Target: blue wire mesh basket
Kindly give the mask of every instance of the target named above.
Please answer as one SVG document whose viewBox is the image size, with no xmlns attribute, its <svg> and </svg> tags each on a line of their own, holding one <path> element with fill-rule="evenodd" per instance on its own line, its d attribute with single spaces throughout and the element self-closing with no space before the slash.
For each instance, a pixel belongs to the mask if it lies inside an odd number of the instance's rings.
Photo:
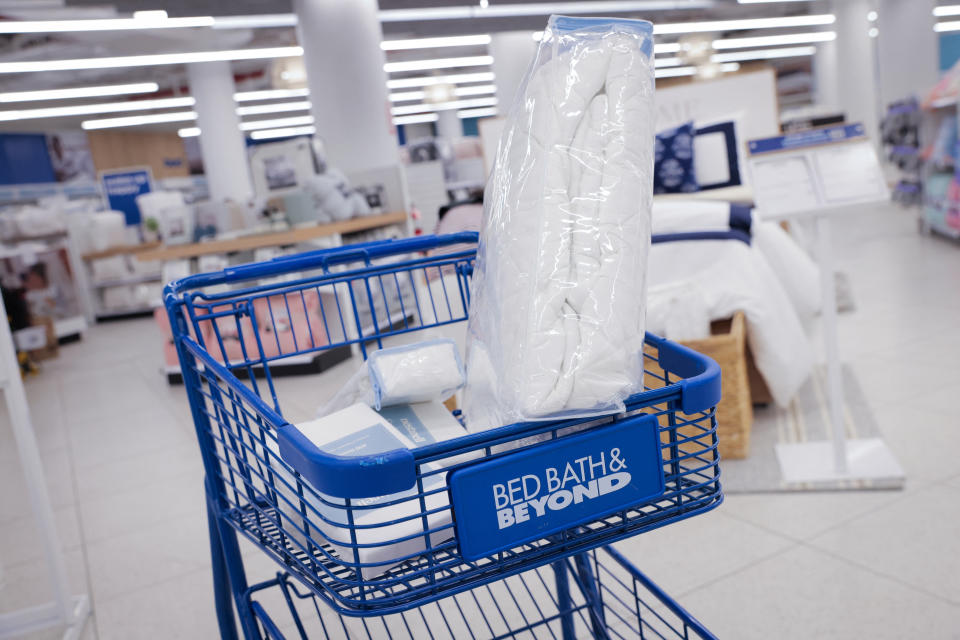
<svg viewBox="0 0 960 640">
<path fill-rule="evenodd" d="M 653 639 L 711 640 L 716 637 L 613 548 L 605 547 L 431 603 L 412 611 L 367 618 L 345 617 L 327 608 L 308 590 L 297 584 L 284 572 L 275 578 L 251 587 L 248 596 L 260 635 L 271 640 L 290 638 L 366 639 L 377 640 L 383 638 L 417 640 L 424 638 L 438 640 L 522 638 L 561 640 L 590 637 L 608 640 Z"/>
<path fill-rule="evenodd" d="M 355 616 L 376 616 L 400 612 L 527 571 L 715 508 L 722 500 L 718 463 L 715 407 L 720 395 L 720 371 L 713 361 L 677 344 L 647 335 L 645 391 L 628 398 L 624 414 L 590 419 L 515 424 L 439 442 L 368 456 L 342 457 L 319 450 L 285 419 L 273 371 L 283 361 L 332 349 L 353 348 L 364 357 L 370 350 L 420 339 L 422 331 L 464 321 L 467 317 L 477 235 L 467 234 L 381 242 L 302 254 L 190 277 L 167 286 L 165 299 L 205 466 L 210 517 L 256 544 L 310 591 L 337 612 Z M 473 489 L 498 473 L 521 464 L 544 465 L 615 437 L 624 441 L 598 454 L 610 464 L 626 450 L 635 477 L 644 473 L 648 484 L 637 494 L 633 484 L 606 497 L 594 482 L 550 500 L 558 509 L 538 521 L 523 504 L 509 517 L 522 526 L 481 531 L 475 517 L 493 501 Z M 369 520 L 373 509 L 391 508 L 389 520 Z M 239 557 L 225 558 L 233 580 Z"/>
</svg>

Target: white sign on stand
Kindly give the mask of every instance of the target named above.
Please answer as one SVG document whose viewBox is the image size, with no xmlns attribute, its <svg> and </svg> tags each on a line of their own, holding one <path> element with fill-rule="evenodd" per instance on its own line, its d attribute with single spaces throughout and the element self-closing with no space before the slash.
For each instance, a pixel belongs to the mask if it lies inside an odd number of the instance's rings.
<svg viewBox="0 0 960 640">
<path fill-rule="evenodd" d="M 789 484 L 865 480 L 902 481 L 905 473 L 881 438 L 846 440 L 843 416 L 844 393 L 836 325 L 836 296 L 830 226 L 833 215 L 860 209 L 862 204 L 889 202 L 889 192 L 873 146 L 866 136 L 862 123 L 834 126 L 749 142 L 750 162 L 756 205 L 763 220 L 807 219 L 816 221 L 821 282 L 823 330 L 825 346 L 832 440 L 777 445 L 776 452 L 784 481 Z"/>
</svg>

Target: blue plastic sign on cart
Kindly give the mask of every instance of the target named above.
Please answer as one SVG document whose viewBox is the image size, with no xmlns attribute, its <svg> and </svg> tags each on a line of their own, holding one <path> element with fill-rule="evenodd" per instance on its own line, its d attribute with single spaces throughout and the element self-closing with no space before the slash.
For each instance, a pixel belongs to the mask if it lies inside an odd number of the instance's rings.
<svg viewBox="0 0 960 640">
<path fill-rule="evenodd" d="M 152 175 L 149 167 L 137 167 L 128 169 L 105 171 L 100 173 L 100 179 L 110 209 L 123 212 L 125 216 L 127 225 L 135 225 L 141 222 L 141 214 L 136 202 L 136 197 L 152 191 Z"/>
<path fill-rule="evenodd" d="M 662 494 L 665 488 L 658 423 L 655 416 L 640 415 L 574 436 L 570 436 L 523 451 L 457 469 L 450 473 L 449 485 L 460 552 L 465 560 L 474 560 L 583 524 L 648 501 Z"/>
</svg>

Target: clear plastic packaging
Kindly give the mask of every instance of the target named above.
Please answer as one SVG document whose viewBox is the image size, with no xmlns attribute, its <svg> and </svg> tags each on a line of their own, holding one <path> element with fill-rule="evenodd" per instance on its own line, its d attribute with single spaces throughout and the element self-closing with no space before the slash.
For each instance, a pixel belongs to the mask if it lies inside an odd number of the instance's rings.
<svg viewBox="0 0 960 640">
<path fill-rule="evenodd" d="M 654 78 L 652 25 L 645 21 L 552 16 L 507 120 L 499 144 L 494 171 L 486 189 L 484 217 L 469 320 L 464 408 L 468 429 L 480 430 L 518 421 L 597 415 L 623 410 L 625 397 L 642 390 L 642 354 L 647 258 L 650 240 L 654 138 Z"/>
<path fill-rule="evenodd" d="M 378 410 L 384 407 L 406 404 L 445 400 L 465 384 L 465 371 L 454 339 L 439 338 L 373 351 L 359 369 L 327 404 L 318 411 L 318 416 L 324 416 L 357 403 L 361 403 Z"/>
</svg>

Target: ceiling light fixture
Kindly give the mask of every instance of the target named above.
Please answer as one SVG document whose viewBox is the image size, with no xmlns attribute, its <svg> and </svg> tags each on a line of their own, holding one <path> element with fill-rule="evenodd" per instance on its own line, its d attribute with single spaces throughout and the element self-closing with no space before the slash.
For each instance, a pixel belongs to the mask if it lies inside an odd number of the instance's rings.
<svg viewBox="0 0 960 640">
<path fill-rule="evenodd" d="M 241 102 L 286 98 L 305 97 L 309 96 L 309 89 L 304 88 L 302 89 L 287 89 L 265 90 L 242 92 L 238 92 L 234 94 L 234 101 Z"/>
<path fill-rule="evenodd" d="M 754 37 L 719 39 L 713 41 L 713 48 L 719 50 L 763 46 L 772 46 L 826 42 L 836 40 L 837 34 L 833 31 L 817 32 Z"/>
<path fill-rule="evenodd" d="M 217 29 L 260 28 L 291 27 L 297 26 L 298 22 L 296 14 L 291 13 L 287 14 L 262 14 L 227 16 L 214 16 L 213 21 L 212 28 Z"/>
<path fill-rule="evenodd" d="M 175 18 L 167 18 L 165 12 L 150 12 L 139 12 L 132 18 L 81 19 L 73 20 L 40 20 L 24 21 L 10 20 L 0 22 L 0 34 L 112 31 L 183 28 L 192 27 L 211 27 L 216 21 L 210 16 Z M 138 14 L 150 14 L 139 17 Z M 158 16 L 162 13 L 163 17 Z"/>
<path fill-rule="evenodd" d="M 152 93 L 158 91 L 159 87 L 157 83 L 150 82 L 115 85 L 95 86 L 64 89 L 41 90 L 0 93 L 0 103 L 42 101 L 40 100 L 61 100 L 65 99 L 110 96 L 143 93 Z"/>
<path fill-rule="evenodd" d="M 245 106 L 237 108 L 236 111 L 239 116 L 256 115 L 270 113 L 274 113 L 300 111 L 305 111 L 310 109 L 311 105 L 310 101 L 300 101 L 298 102 L 278 103 L 270 104 Z"/>
<path fill-rule="evenodd" d="M 192 97 L 182 97 L 151 100 L 138 100 L 122 102 L 93 104 L 43 108 L 0 111 L 0 121 L 15 121 L 29 119 L 64 117 L 132 111 L 140 111 L 153 109 L 193 107 L 196 100 Z"/>
<path fill-rule="evenodd" d="M 787 2 L 791 2 L 810 1 L 812 0 L 738 0 L 738 4 L 755 4 L 766 3 Z"/>
<path fill-rule="evenodd" d="M 391 73 L 450 68 L 474 66 L 488 66 L 492 64 L 493 60 L 492 56 L 485 55 L 483 56 L 473 56 L 411 61 L 385 63 L 383 67 L 387 73 Z"/>
<path fill-rule="evenodd" d="M 426 114 L 410 115 L 406 116 L 396 117 L 393 118 L 393 124 L 396 125 L 415 124 L 433 122 L 437 121 L 439 118 L 438 114 L 434 113 L 428 113 Z"/>
<path fill-rule="evenodd" d="M 391 108 L 392 115 L 405 115 L 423 112 L 470 108 L 471 107 L 482 107 L 495 106 L 497 103 L 497 97 L 489 97 L 487 98 L 479 98 L 464 100 L 458 100 L 446 102 L 430 104 L 405 105 Z"/>
<path fill-rule="evenodd" d="M 0 62 L 0 73 L 26 73 L 46 71 L 62 71 L 88 69 L 109 69 L 123 67 L 133 67 L 196 63 L 203 62 L 263 59 L 301 56 L 304 50 L 298 46 L 283 47 L 163 54 L 155 54 L 115 57 L 83 58 L 78 59 L 35 61 Z"/>
<path fill-rule="evenodd" d="M 678 57 L 665 57 L 663 58 L 655 58 L 655 64 L 656 68 L 661 68 L 679 66 L 684 62 Z"/>
<path fill-rule="evenodd" d="M 310 125 L 314 125 L 314 118 L 311 116 L 300 116 L 298 117 L 280 118 L 276 119 L 252 121 L 250 122 L 242 122 L 240 128 L 244 131 L 249 131 L 285 127 L 292 127 Z"/>
<path fill-rule="evenodd" d="M 489 45 L 492 39 L 489 34 L 483 34 L 481 35 L 475 35 L 425 38 L 402 40 L 382 41 L 380 44 L 381 49 L 385 51 L 390 51 L 431 48 L 462 46 L 476 46 Z"/>
<path fill-rule="evenodd" d="M 833 24 L 836 20 L 836 16 L 832 14 L 816 14 L 790 17 L 762 18 L 697 22 L 675 23 L 658 24 L 654 25 L 654 35 L 660 35 L 711 32 L 717 32 L 752 29 L 818 26 Z"/>
<path fill-rule="evenodd" d="M 477 5 L 469 6 L 448 6 L 402 9 L 380 10 L 379 17 L 381 22 L 406 22 L 410 21 L 533 16 L 556 14 L 578 14 L 589 13 L 598 15 L 621 12 L 697 9 L 710 8 L 714 3 L 710 0 L 593 0 L 589 2 L 558 2 L 499 4 L 484 7 Z"/>
<path fill-rule="evenodd" d="M 200 136 L 201 132 L 200 128 L 196 127 L 191 127 L 187 128 L 182 128 L 178 130 L 178 135 L 182 138 L 193 137 Z"/>
<path fill-rule="evenodd" d="M 452 84 L 478 82 L 491 82 L 495 80 L 495 76 L 493 72 L 480 72 L 476 73 L 457 74 L 438 76 L 426 76 L 388 80 L 387 85 L 388 89 L 398 89 L 429 86 L 439 84 Z"/>
<path fill-rule="evenodd" d="M 728 62 L 796 57 L 813 55 L 816 51 L 816 47 L 809 46 L 807 47 L 794 47 L 746 51 L 714 54 L 711 58 L 711 62 Z"/>
<path fill-rule="evenodd" d="M 933 9 L 933 15 L 939 17 L 953 16 L 960 15 L 960 5 L 947 5 L 943 6 L 938 6 Z"/>
<path fill-rule="evenodd" d="M 686 66 L 682 67 L 678 67 L 655 70 L 655 78 L 664 78 L 690 76 L 696 75 L 697 68 L 693 66 Z M 722 64 L 720 70 L 725 73 L 735 72 L 740 69 L 740 64 L 734 62 Z"/>
<path fill-rule="evenodd" d="M 471 109 L 458 111 L 457 116 L 462 119 L 471 118 L 477 118 L 495 116 L 499 114 L 497 108 L 479 108 L 477 109 Z"/>
<path fill-rule="evenodd" d="M 454 95 L 459 96 L 467 96 L 492 94 L 496 93 L 496 89 L 495 85 L 477 85 L 479 86 L 457 87 L 454 90 Z M 407 92 L 401 92 L 389 94 L 389 100 L 392 102 L 400 102 L 416 100 L 423 100 L 426 96 L 426 91 L 411 91 Z"/>
<path fill-rule="evenodd" d="M 934 32 L 947 32 L 956 31 L 960 30 L 960 21 L 949 21 L 947 22 L 941 22 L 934 24 Z"/>
<path fill-rule="evenodd" d="M 250 135 L 251 138 L 256 140 L 282 138 L 304 135 L 313 135 L 316 131 L 315 127 L 311 126 L 305 126 L 301 127 L 290 127 L 253 131 Z"/>
<path fill-rule="evenodd" d="M 100 119 L 84 121 L 81 124 L 82 129 L 87 130 L 133 126 L 152 124 L 176 122 L 195 120 L 197 116 L 196 111 L 189 111 L 187 112 L 179 112 Z"/>
</svg>

